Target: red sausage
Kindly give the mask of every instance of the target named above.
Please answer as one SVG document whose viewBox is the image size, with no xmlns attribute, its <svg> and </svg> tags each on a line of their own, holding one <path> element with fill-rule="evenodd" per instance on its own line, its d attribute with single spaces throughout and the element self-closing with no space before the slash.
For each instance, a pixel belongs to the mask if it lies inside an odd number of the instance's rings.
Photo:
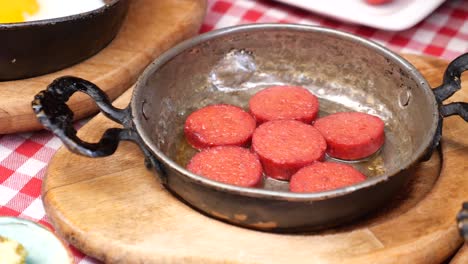
<svg viewBox="0 0 468 264">
<path fill-rule="evenodd" d="M 379 118 L 375 116 L 363 113 L 355 112 L 343 112 L 330 115 L 319 119 L 314 123 L 314 127 L 320 131 L 326 140 L 328 147 L 328 151 L 329 156 L 345 160 L 355 160 L 367 157 L 374 153 L 381 148 L 385 141 L 384 126 L 384 122 Z"/>
<path fill-rule="evenodd" d="M 379 5 L 387 3 L 392 2 L 392 0 L 365 0 L 368 4 L 375 5 Z"/>
<path fill-rule="evenodd" d="M 302 193 L 307 192 L 318 192 L 332 190 L 355 184 L 363 181 L 367 178 L 363 174 L 351 166 L 344 164 L 329 162 L 317 162 L 301 169 L 291 177 L 290 186 L 290 191 Z"/>
<path fill-rule="evenodd" d="M 273 86 L 256 93 L 249 101 L 249 105 L 250 111 L 258 123 L 274 120 L 298 120 L 307 123 L 311 123 L 316 117 L 319 110 L 319 103 L 317 97 L 305 88 L 293 86 Z"/>
<path fill-rule="evenodd" d="M 244 148 L 235 146 L 220 146 L 211 148 L 205 149 L 198 153 L 192 158 L 187 166 L 188 170 L 194 173 L 219 182 L 245 187 L 254 187 L 259 185 L 262 180 L 262 168 L 260 162 L 255 154 Z"/>
<path fill-rule="evenodd" d="M 298 170 L 303 167 L 310 164 L 315 161 L 323 159 L 326 149 L 326 143 L 323 137 L 313 126 L 305 124 L 299 121 L 291 120 L 276 120 L 264 123 L 257 128 L 254 133 L 252 139 L 252 149 L 258 154 L 264 170 L 267 176 L 281 180 L 289 180 L 291 176 Z"/>
<path fill-rule="evenodd" d="M 248 113 L 238 107 L 230 105 L 221 104 L 219 105 L 213 105 L 202 108 L 190 114 L 186 120 L 184 130 L 187 141 L 195 148 L 200 149 L 216 146 L 232 145 L 237 146 L 243 146 L 248 144 L 255 129 L 256 123 L 253 117 Z"/>
</svg>

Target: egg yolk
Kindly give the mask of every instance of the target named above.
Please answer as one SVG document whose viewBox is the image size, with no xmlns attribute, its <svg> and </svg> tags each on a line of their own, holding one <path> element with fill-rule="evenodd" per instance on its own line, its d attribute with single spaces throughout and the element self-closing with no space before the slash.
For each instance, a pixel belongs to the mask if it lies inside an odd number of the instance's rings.
<svg viewBox="0 0 468 264">
<path fill-rule="evenodd" d="M 0 23 L 7 23 L 24 22 L 27 16 L 33 15 L 39 11 L 39 5 L 37 0 L 0 0 Z"/>
</svg>

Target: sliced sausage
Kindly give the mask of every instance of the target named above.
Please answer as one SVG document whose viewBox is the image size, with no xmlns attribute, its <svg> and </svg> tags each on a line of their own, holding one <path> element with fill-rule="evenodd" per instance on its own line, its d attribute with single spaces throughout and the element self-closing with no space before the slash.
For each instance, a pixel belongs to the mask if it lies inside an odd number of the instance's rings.
<svg viewBox="0 0 468 264">
<path fill-rule="evenodd" d="M 225 104 L 221 104 L 217 105 L 213 105 L 202 108 L 190 114 L 186 120 L 184 128 L 184 132 L 187 140 L 194 148 L 201 149 L 209 147 L 229 145 L 240 146 L 247 145 L 250 141 L 253 132 L 256 126 L 256 123 L 254 119 L 250 114 L 238 107 Z"/>
<path fill-rule="evenodd" d="M 315 161 L 323 159 L 326 149 L 326 143 L 323 137 L 313 126 L 305 124 L 299 121 L 291 120 L 276 120 L 264 123 L 257 128 L 254 133 L 252 139 L 252 149 L 258 154 L 264 170 L 267 176 L 281 180 L 289 180 L 292 174 L 301 168 Z"/>
<path fill-rule="evenodd" d="M 188 170 L 194 173 L 219 182 L 245 187 L 254 187 L 260 185 L 262 181 L 262 168 L 259 160 L 256 155 L 249 150 L 241 147 L 233 146 L 221 146 L 205 149 L 195 155 L 190 161 L 187 166 Z"/>
<path fill-rule="evenodd" d="M 387 3 L 392 2 L 392 0 L 365 0 L 368 4 L 375 5 L 379 5 Z"/>
<path fill-rule="evenodd" d="M 363 174 L 351 166 L 349 165 L 331 162 L 317 162 L 301 169 L 291 177 L 290 186 L 290 191 L 302 193 L 307 192 L 319 192 L 337 189 L 358 183 L 363 181 L 367 178 Z"/>
<path fill-rule="evenodd" d="M 354 112 L 341 112 L 324 117 L 319 119 L 314 123 L 314 127 L 320 131 L 326 140 L 328 147 L 327 151 L 329 156 L 345 160 L 355 160 L 364 158 L 371 155 L 381 148 L 385 141 L 384 126 L 384 122 L 378 117 L 364 113 Z"/>
<path fill-rule="evenodd" d="M 319 102 L 316 96 L 314 95 L 308 90 L 304 88 L 295 86 L 273 86 L 260 91 L 253 96 L 249 101 L 249 105 L 250 111 L 259 124 L 267 121 L 276 120 L 297 120 L 306 123 L 311 123 L 317 116 L 319 109 Z"/>
</svg>

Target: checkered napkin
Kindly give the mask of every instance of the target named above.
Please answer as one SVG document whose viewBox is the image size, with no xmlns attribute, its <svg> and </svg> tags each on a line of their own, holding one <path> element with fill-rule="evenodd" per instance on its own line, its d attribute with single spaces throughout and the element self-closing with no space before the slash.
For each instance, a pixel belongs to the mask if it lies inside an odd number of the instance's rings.
<svg viewBox="0 0 468 264">
<path fill-rule="evenodd" d="M 373 40 L 395 51 L 436 56 L 451 60 L 463 53 L 468 52 L 468 4 L 466 0 L 448 0 L 431 15 L 411 29 L 399 32 L 387 32 L 367 27 L 352 25 L 330 19 L 273 1 L 261 0 L 257 1 L 241 0 L 209 0 L 207 15 L 200 32 L 205 32 L 219 28 L 241 24 L 274 22 L 319 25 L 350 32 Z M 0 215 L 16 216 L 34 220 L 50 227 L 41 202 L 40 193 L 42 180 L 45 174 L 47 164 L 61 145 L 60 140 L 46 131 L 41 132 L 6 135 L 0 136 Z M 77 263 L 96 263 L 98 262 L 72 248 Z"/>
</svg>

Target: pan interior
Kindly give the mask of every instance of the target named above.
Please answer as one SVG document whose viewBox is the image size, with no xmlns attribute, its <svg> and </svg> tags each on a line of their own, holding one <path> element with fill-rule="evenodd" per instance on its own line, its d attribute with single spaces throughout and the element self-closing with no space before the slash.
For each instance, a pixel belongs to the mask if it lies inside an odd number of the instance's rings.
<svg viewBox="0 0 468 264">
<path fill-rule="evenodd" d="M 272 85 L 296 85 L 306 87 L 320 99 L 320 116 L 342 111 L 357 111 L 379 116 L 385 123 L 386 140 L 383 148 L 375 155 L 364 161 L 350 163 L 370 178 L 383 175 L 391 175 L 401 170 L 404 165 L 415 160 L 415 152 L 426 142 L 425 138 L 430 137 L 434 118 L 434 102 L 427 90 L 423 89 L 424 84 L 399 61 L 386 56 L 374 46 L 363 45 L 359 40 L 321 30 L 295 30 L 275 28 L 231 32 L 200 40 L 188 45 L 170 59 L 165 60 L 148 71 L 133 99 L 136 112 L 136 118 L 141 125 L 143 135 L 152 140 L 151 148 L 156 148 L 168 158 L 183 167 L 196 152 L 184 139 L 183 128 L 186 117 L 192 112 L 207 105 L 223 103 L 236 105 L 248 110 L 248 99 L 258 91 Z M 280 191 L 287 191 L 287 182 L 267 180 L 263 188 Z"/>
</svg>

